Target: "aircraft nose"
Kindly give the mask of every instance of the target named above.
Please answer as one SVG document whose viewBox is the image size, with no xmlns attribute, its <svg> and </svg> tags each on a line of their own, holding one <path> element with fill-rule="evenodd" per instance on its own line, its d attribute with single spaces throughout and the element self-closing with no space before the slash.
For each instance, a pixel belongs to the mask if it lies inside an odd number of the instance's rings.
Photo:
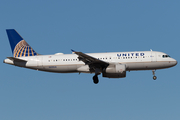
<svg viewBox="0 0 180 120">
<path fill-rule="evenodd" d="M 173 66 L 177 65 L 177 62 L 174 58 L 171 62 L 171 63 Z"/>
<path fill-rule="evenodd" d="M 178 62 L 175 60 L 175 64 L 176 66 Z"/>
</svg>

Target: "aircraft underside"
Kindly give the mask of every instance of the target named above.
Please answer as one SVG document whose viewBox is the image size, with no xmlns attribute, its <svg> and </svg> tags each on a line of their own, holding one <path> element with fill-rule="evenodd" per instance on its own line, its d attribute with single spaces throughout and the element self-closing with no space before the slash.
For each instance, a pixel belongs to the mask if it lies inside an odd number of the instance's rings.
<svg viewBox="0 0 180 120">
<path fill-rule="evenodd" d="M 107 65 L 107 67 L 103 69 L 104 68 L 91 68 L 90 70 L 89 66 L 85 65 L 86 64 L 76 65 L 43 65 L 43 64 L 40 66 L 32 66 L 28 64 L 28 62 L 24 64 L 16 62 L 11 63 L 12 65 L 16 65 L 17 66 L 31 69 L 48 72 L 63 73 L 95 73 L 94 77 L 93 75 L 93 80 L 96 85 L 99 82 L 98 75 L 102 74 L 103 77 L 114 78 L 122 78 L 126 77 L 126 71 L 130 71 L 145 70 L 152 70 L 153 75 L 153 79 L 156 80 L 157 78 L 155 75 L 155 70 L 160 69 L 167 68 L 171 66 L 173 66 L 174 62 L 165 61 L 163 62 L 144 62 L 134 63 L 118 64 L 108 65 L 110 66 L 109 69 Z M 114 69 L 118 66 L 119 68 L 117 69 L 122 71 L 117 71 Z M 3 62 L 7 63 L 6 61 Z"/>
</svg>

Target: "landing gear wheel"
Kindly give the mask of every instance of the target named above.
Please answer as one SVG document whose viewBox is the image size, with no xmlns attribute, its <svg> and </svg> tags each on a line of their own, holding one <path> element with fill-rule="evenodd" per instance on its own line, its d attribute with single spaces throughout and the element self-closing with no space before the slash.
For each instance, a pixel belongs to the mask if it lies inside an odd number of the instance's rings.
<svg viewBox="0 0 180 120">
<path fill-rule="evenodd" d="M 94 76 L 93 77 L 93 82 L 96 84 L 98 84 L 99 80 L 98 81 L 98 76 L 96 75 Z"/>
<path fill-rule="evenodd" d="M 155 76 L 153 76 L 153 79 L 156 80 L 158 78 Z"/>
<path fill-rule="evenodd" d="M 153 79 L 156 80 L 157 78 L 155 75 L 155 70 L 152 70 L 153 75 Z"/>
</svg>

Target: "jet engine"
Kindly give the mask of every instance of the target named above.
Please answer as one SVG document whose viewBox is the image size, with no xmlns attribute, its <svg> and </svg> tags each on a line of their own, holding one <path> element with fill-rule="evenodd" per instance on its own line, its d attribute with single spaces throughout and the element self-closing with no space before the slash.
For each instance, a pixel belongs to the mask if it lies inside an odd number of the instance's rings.
<svg viewBox="0 0 180 120">
<path fill-rule="evenodd" d="M 121 78 L 126 77 L 126 65 L 122 64 L 114 64 L 116 65 L 111 65 L 106 68 L 103 72 L 103 74 L 102 72 L 103 77 L 114 78 Z"/>
</svg>

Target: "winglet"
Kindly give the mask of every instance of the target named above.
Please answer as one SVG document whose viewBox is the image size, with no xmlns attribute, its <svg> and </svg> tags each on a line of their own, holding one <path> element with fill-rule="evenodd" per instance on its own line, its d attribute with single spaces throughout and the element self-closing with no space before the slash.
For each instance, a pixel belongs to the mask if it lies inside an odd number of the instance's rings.
<svg viewBox="0 0 180 120">
<path fill-rule="evenodd" d="M 75 50 L 71 49 L 72 52 L 77 52 Z"/>
<path fill-rule="evenodd" d="M 76 53 L 76 51 L 72 49 L 71 48 L 72 54 Z"/>
</svg>

